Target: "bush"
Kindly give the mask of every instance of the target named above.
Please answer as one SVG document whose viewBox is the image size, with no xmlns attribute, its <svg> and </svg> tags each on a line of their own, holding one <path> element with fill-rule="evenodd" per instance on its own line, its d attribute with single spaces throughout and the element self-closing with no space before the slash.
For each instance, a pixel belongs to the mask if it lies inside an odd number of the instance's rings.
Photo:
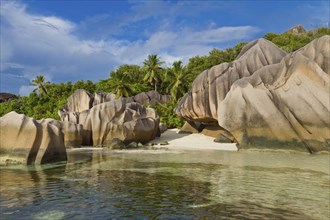
<svg viewBox="0 0 330 220">
<path fill-rule="evenodd" d="M 184 122 L 182 119 L 177 116 L 174 110 L 177 105 L 177 102 L 173 100 L 172 99 L 169 103 L 165 104 L 158 103 L 157 105 L 153 107 L 157 112 L 160 118 L 160 121 L 164 124 L 169 128 L 180 128 L 183 126 Z"/>
</svg>

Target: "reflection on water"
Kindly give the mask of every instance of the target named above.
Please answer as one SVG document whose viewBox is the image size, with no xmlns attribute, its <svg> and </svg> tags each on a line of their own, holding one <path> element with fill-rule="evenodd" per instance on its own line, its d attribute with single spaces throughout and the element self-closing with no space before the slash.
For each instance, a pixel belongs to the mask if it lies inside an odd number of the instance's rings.
<svg viewBox="0 0 330 220">
<path fill-rule="evenodd" d="M 107 219 L 111 218 L 156 219 L 259 219 L 329 219 L 329 155 L 314 155 L 260 152 L 231 152 L 213 151 L 165 152 L 159 153 L 151 151 L 147 152 L 119 153 L 108 151 L 74 151 L 69 154 L 69 164 L 57 164 L 46 167 L 1 167 L 0 172 L 0 219 Z"/>
</svg>

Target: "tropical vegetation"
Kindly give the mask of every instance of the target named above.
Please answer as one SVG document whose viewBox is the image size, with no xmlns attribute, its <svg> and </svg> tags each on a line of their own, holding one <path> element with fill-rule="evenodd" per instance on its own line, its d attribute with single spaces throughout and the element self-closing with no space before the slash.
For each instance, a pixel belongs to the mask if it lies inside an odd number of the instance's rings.
<svg viewBox="0 0 330 220">
<path fill-rule="evenodd" d="M 46 88 L 45 90 L 45 85 L 49 84 L 49 83 L 45 78 L 43 75 L 40 75 L 36 76 L 36 78 L 32 80 L 31 86 L 37 87 L 32 91 L 34 92 L 38 91 L 40 95 L 48 95 Z"/>
<path fill-rule="evenodd" d="M 76 82 L 49 83 L 43 75 L 41 74 L 31 80 L 31 86 L 36 88 L 27 96 L 20 96 L 16 99 L 11 101 L 0 103 L 0 116 L 12 111 L 25 114 L 36 119 L 47 118 L 52 118 L 59 119 L 57 111 L 67 102 L 67 98 L 77 89 L 84 89 L 90 93 L 101 91 L 115 93 L 117 97 L 124 96 L 124 97 L 133 96 L 141 92 L 155 90 L 162 94 L 170 94 L 173 98 L 171 102 L 167 104 L 159 104 L 154 107 L 160 116 L 162 122 L 166 124 L 170 127 L 180 127 L 183 123 L 181 119 L 176 116 L 174 109 L 178 102 L 189 89 L 194 79 L 203 71 L 215 65 L 225 62 L 233 61 L 238 55 L 245 44 L 244 42 L 225 50 L 213 49 L 208 55 L 191 57 L 185 66 L 180 60 L 173 62 L 172 66 L 166 67 L 161 59 L 158 55 L 154 54 L 149 55 L 144 61 L 142 66 L 125 64 L 110 72 L 109 78 L 96 82 L 80 80 Z M 288 52 L 294 51 L 304 46 L 316 38 L 326 35 L 330 35 L 330 28 L 321 28 L 300 34 L 288 32 L 280 34 L 272 33 L 267 33 L 264 38 L 271 41 L 284 50 Z"/>
</svg>

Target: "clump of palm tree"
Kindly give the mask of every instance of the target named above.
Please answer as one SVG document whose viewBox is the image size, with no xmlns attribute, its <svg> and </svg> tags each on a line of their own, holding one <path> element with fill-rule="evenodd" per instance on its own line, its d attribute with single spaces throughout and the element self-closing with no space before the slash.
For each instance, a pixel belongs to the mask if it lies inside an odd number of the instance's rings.
<svg viewBox="0 0 330 220">
<path fill-rule="evenodd" d="M 33 78 L 31 85 L 35 87 L 37 87 L 32 91 L 34 92 L 38 91 L 40 95 L 42 95 L 46 94 L 48 96 L 47 90 L 46 90 L 45 86 L 50 83 L 45 79 L 46 78 L 42 75 L 38 75 L 34 80 Z"/>
<path fill-rule="evenodd" d="M 171 95 L 174 100 L 177 100 L 183 96 L 188 90 L 187 76 L 188 76 L 187 72 L 185 67 L 182 66 L 182 61 L 176 61 L 172 64 L 172 68 L 168 69 L 165 76 L 165 80 L 170 82 L 168 89 Z"/>
<path fill-rule="evenodd" d="M 131 69 L 127 66 L 122 66 L 116 71 L 112 71 L 110 74 L 110 80 L 109 78 L 106 82 L 108 90 L 116 94 L 116 98 L 123 97 L 128 97 L 132 95 L 132 81 L 130 73 L 130 72 L 126 70 L 130 70 Z"/>
<path fill-rule="evenodd" d="M 113 92 L 116 94 L 116 98 L 123 97 L 121 96 L 128 97 L 132 94 L 131 84 L 128 83 L 125 79 L 125 77 L 121 78 L 112 78 L 109 80 L 110 86 L 111 87 Z"/>
<path fill-rule="evenodd" d="M 165 62 L 160 61 L 160 59 L 157 55 L 153 54 L 155 55 L 149 55 L 147 59 L 143 62 L 145 71 L 146 71 L 146 75 L 145 75 L 143 80 L 146 82 L 147 82 L 153 86 L 154 86 L 156 92 L 157 90 L 157 84 L 160 83 L 161 79 L 160 75 L 161 67 L 161 65 Z"/>
</svg>

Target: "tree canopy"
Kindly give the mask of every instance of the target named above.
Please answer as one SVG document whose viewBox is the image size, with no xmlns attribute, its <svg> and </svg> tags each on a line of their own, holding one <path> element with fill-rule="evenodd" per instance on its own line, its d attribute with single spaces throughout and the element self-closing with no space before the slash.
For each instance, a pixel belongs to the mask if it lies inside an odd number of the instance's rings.
<svg viewBox="0 0 330 220">
<path fill-rule="evenodd" d="M 159 60 L 161 59 L 155 54 L 153 54 L 148 56 L 148 60 L 147 58 L 143 63 L 144 65 L 145 75 L 143 79 L 146 82 L 150 84 L 156 88 L 153 90 L 157 91 L 157 84 L 161 82 L 161 78 L 160 74 L 161 70 L 161 65 L 165 63 L 164 62 Z"/>
<path fill-rule="evenodd" d="M 47 81 L 43 75 L 39 75 L 34 79 L 32 79 L 32 81 L 31 85 L 35 87 L 37 87 L 32 91 L 34 92 L 38 91 L 40 95 L 48 95 L 47 91 L 45 87 L 45 86 L 50 83 Z"/>
</svg>

